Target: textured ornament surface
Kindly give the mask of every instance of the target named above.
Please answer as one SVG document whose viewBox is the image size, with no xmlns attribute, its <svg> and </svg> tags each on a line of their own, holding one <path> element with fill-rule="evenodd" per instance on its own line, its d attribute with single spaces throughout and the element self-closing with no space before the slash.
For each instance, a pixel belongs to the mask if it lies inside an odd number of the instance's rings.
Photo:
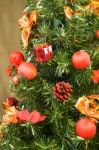
<svg viewBox="0 0 99 150">
<path fill-rule="evenodd" d="M 71 94 L 72 90 L 72 88 L 70 84 L 67 82 L 66 84 L 63 80 L 62 82 L 58 82 L 52 89 L 53 93 L 58 100 L 58 101 L 62 101 L 60 102 L 67 100 Z"/>
<path fill-rule="evenodd" d="M 34 51 L 35 59 L 36 62 L 46 62 L 52 59 L 53 57 L 53 55 L 52 46 L 46 43 L 45 44 L 41 44 L 34 47 Z"/>
<path fill-rule="evenodd" d="M 91 118 L 93 118 L 97 120 L 99 120 L 99 95 L 91 95 L 86 97 L 84 96 L 79 98 L 75 106 L 81 113 L 86 115 L 87 116 Z"/>
</svg>

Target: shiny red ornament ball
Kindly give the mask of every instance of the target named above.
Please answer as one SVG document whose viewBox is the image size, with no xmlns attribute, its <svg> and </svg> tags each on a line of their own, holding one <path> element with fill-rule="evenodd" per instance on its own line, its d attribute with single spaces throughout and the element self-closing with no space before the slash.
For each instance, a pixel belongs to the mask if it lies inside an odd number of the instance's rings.
<svg viewBox="0 0 99 150">
<path fill-rule="evenodd" d="M 28 78 L 26 79 L 31 80 L 37 76 L 37 70 L 35 66 L 35 65 L 30 62 L 25 62 L 21 64 L 18 68 L 18 74 L 22 76 L 23 77 Z"/>
<path fill-rule="evenodd" d="M 17 69 L 18 67 L 22 62 L 23 64 L 24 58 L 23 54 L 19 51 L 15 51 L 11 53 L 9 59 L 9 63 L 10 61 L 11 65 L 15 66 Z"/>
<path fill-rule="evenodd" d="M 91 63 L 90 57 L 88 53 L 84 51 L 80 50 L 81 51 L 77 51 L 72 57 L 72 66 L 73 64 L 74 68 L 79 69 L 84 69 L 88 67 Z"/>
<path fill-rule="evenodd" d="M 12 82 L 15 84 L 13 85 L 18 85 L 19 83 L 19 75 L 16 75 L 12 77 Z"/>
<path fill-rule="evenodd" d="M 88 118 L 81 118 L 81 119 L 77 121 L 75 128 L 76 132 L 77 135 L 85 139 L 89 139 L 95 136 L 96 134 L 96 126 L 94 122 Z"/>
<path fill-rule="evenodd" d="M 99 39 L 99 30 L 96 30 L 96 38 Z"/>
</svg>

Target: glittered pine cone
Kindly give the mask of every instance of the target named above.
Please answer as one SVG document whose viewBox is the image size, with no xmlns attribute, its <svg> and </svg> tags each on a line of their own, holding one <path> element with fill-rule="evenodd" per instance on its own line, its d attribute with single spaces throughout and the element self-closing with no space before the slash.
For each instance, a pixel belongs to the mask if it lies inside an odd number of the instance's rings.
<svg viewBox="0 0 99 150">
<path fill-rule="evenodd" d="M 63 101 L 67 100 L 70 95 L 72 91 L 72 87 L 71 86 L 68 82 L 66 84 L 63 80 L 62 82 L 58 82 L 52 89 L 53 93 L 58 100 L 59 101 Z"/>
</svg>

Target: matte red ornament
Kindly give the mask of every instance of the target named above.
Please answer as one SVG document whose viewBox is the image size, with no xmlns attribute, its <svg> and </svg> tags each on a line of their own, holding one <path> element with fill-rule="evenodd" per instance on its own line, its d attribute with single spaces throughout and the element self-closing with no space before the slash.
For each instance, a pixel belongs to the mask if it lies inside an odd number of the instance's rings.
<svg viewBox="0 0 99 150">
<path fill-rule="evenodd" d="M 12 82 L 16 85 L 20 84 L 19 83 L 19 77 L 20 79 L 19 75 L 16 75 L 12 77 Z"/>
<path fill-rule="evenodd" d="M 4 109 L 8 108 L 9 107 L 16 106 L 17 104 L 17 100 L 13 97 L 6 97 L 6 98 L 2 105 Z"/>
<path fill-rule="evenodd" d="M 52 59 L 53 57 L 53 55 L 52 46 L 47 43 L 43 44 L 41 44 L 34 47 L 34 51 L 35 59 L 36 62 L 46 62 Z"/>
<path fill-rule="evenodd" d="M 96 30 L 96 38 L 99 39 L 99 30 Z"/>
<path fill-rule="evenodd" d="M 88 118 L 81 118 L 81 119 L 77 121 L 75 128 L 76 132 L 77 135 L 85 139 L 89 139 L 95 136 L 96 134 L 96 126 L 94 122 Z"/>
<path fill-rule="evenodd" d="M 79 69 L 84 69 L 88 67 L 91 63 L 90 57 L 88 53 L 82 50 L 78 51 L 72 56 L 72 66 L 73 64 L 74 68 Z"/>
<path fill-rule="evenodd" d="M 28 78 L 26 79 L 31 80 L 37 76 L 37 70 L 35 66 L 35 65 L 30 62 L 25 62 L 21 64 L 18 68 L 18 74 L 25 78 Z"/>
<path fill-rule="evenodd" d="M 22 62 L 23 64 L 24 58 L 23 54 L 19 51 L 15 51 L 13 52 L 12 52 L 9 58 L 9 63 L 10 61 L 11 65 L 15 66 L 17 69 L 18 67 Z"/>
</svg>

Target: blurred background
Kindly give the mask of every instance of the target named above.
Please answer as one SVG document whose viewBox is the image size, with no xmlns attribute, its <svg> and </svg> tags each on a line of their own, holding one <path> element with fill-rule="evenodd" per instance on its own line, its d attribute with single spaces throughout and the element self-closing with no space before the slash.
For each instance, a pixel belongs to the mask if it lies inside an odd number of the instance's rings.
<svg viewBox="0 0 99 150">
<path fill-rule="evenodd" d="M 20 32 L 18 25 L 18 20 L 21 16 L 22 18 L 22 13 L 26 5 L 26 0 L 0 0 L 0 33 L 0 119 L 1 117 L 3 112 L 2 109 L 2 102 L 5 98 L 7 96 L 11 94 L 9 94 L 8 81 L 9 79 L 5 72 L 6 69 L 8 65 L 9 65 L 8 60 L 9 55 L 11 52 L 12 51 L 20 49 L 21 30 Z"/>
</svg>

